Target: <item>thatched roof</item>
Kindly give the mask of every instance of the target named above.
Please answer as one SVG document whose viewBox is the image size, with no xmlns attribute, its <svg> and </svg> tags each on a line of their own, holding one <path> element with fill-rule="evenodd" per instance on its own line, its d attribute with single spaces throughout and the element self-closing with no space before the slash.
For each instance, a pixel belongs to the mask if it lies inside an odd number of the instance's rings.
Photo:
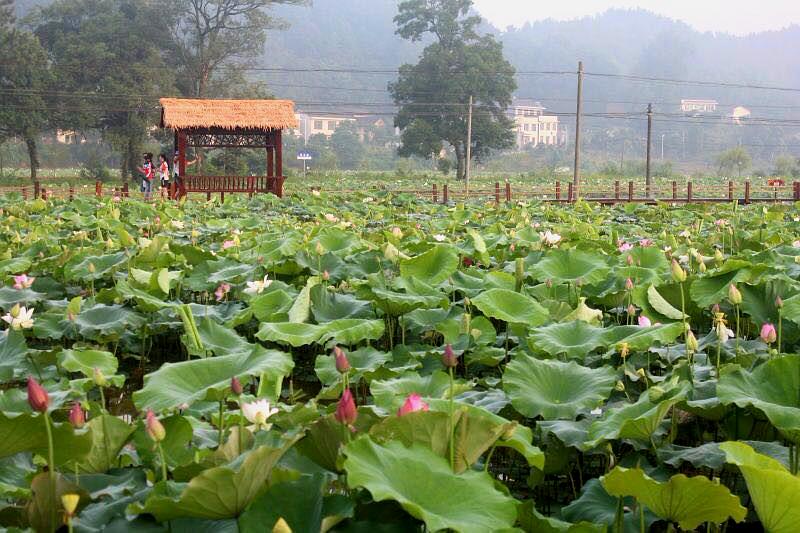
<svg viewBox="0 0 800 533">
<path fill-rule="evenodd" d="M 294 103 L 289 100 L 270 100 L 266 99 L 254 100 L 194 99 L 163 98 L 159 100 L 162 107 L 161 126 L 172 129 L 211 128 L 234 129 L 275 129 L 296 128 L 298 124 L 294 112 Z"/>
</svg>

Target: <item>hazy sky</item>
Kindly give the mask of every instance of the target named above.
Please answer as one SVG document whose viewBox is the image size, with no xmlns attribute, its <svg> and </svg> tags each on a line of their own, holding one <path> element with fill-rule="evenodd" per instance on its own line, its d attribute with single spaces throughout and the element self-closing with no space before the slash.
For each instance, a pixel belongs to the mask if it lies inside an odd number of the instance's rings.
<svg viewBox="0 0 800 533">
<path fill-rule="evenodd" d="M 629 8 L 643 8 L 687 23 L 701 31 L 727 32 L 740 35 L 767 30 L 780 29 L 788 25 L 800 23 L 800 9 L 797 0 L 648 0 L 474 0 L 477 10 L 492 23 L 502 29 L 510 25 L 520 26 L 526 22 L 549 18 L 567 20 L 600 13 L 612 7 Z"/>
</svg>

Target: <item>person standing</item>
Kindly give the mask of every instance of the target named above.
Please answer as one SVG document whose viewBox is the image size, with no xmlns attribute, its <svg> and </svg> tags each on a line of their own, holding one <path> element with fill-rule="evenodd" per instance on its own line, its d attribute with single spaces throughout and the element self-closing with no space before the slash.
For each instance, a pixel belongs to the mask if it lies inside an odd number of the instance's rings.
<svg viewBox="0 0 800 533">
<path fill-rule="evenodd" d="M 141 192 L 143 193 L 146 200 L 149 200 L 151 196 L 152 186 L 152 181 L 154 177 L 154 172 L 152 160 L 152 153 L 144 153 L 144 159 L 143 166 L 138 169 L 142 174 Z"/>
</svg>

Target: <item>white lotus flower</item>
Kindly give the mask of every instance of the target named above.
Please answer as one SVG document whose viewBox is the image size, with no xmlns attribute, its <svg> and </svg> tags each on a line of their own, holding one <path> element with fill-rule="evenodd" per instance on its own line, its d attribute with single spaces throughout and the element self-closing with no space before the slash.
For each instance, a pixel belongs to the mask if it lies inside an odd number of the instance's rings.
<svg viewBox="0 0 800 533">
<path fill-rule="evenodd" d="M 1 317 L 3 321 L 9 324 L 11 329 L 18 330 L 32 328 L 33 324 L 32 316 L 34 311 L 33 308 L 20 307 L 17 303 L 7 314 Z"/>
<path fill-rule="evenodd" d="M 446 240 L 446 236 L 442 234 L 435 234 L 437 235 L 433 235 L 433 239 L 437 241 L 438 242 L 442 242 Z"/>
<path fill-rule="evenodd" d="M 268 279 L 268 275 L 265 275 L 263 280 L 249 281 L 247 283 L 247 288 L 243 292 L 250 295 L 254 295 L 261 294 L 263 290 L 270 286 L 273 280 Z"/>
<path fill-rule="evenodd" d="M 596 408 L 590 411 L 590 414 L 594 416 L 598 416 L 602 415 L 602 409 L 599 407 Z"/>
<path fill-rule="evenodd" d="M 796 248 L 800 248 L 800 240 L 797 240 L 792 243 L 792 246 Z"/>
<path fill-rule="evenodd" d="M 540 238 L 549 246 L 554 246 L 560 242 L 562 238 L 558 233 L 553 233 L 549 230 L 544 232 L 540 232 Z"/>
<path fill-rule="evenodd" d="M 178 229 L 183 229 L 185 225 L 183 221 L 179 220 L 172 220 L 170 223 L 173 228 Z"/>
<path fill-rule="evenodd" d="M 334 223 L 338 222 L 339 220 L 337 217 L 330 213 L 326 213 L 324 216 L 325 220 L 329 222 Z"/>
<path fill-rule="evenodd" d="M 246 419 L 255 425 L 256 430 L 260 429 L 269 430 L 272 425 L 266 423 L 267 419 L 280 411 L 276 408 L 271 408 L 268 400 L 263 399 L 254 402 L 242 404 L 242 410 Z"/>
</svg>

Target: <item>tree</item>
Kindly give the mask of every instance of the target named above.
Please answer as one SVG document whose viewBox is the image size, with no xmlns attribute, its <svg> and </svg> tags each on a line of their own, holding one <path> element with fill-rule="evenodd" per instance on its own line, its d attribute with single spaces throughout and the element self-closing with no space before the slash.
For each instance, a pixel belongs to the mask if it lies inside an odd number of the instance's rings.
<svg viewBox="0 0 800 533">
<path fill-rule="evenodd" d="M 48 126 L 48 114 L 44 95 L 49 85 L 50 79 L 46 54 L 35 35 L 17 29 L 9 25 L 0 28 L 0 72 L 0 92 L 3 96 L 3 104 L 0 108 L 0 143 L 11 137 L 19 137 L 23 139 L 27 148 L 30 164 L 30 174 L 32 181 L 37 178 L 37 170 L 40 165 L 37 144 L 38 135 Z M 1 9 L 7 9 L 8 5 L 0 4 Z"/>
<path fill-rule="evenodd" d="M 775 161 L 773 175 L 780 177 L 797 177 L 800 173 L 800 160 L 789 156 L 779 156 Z"/>
<path fill-rule="evenodd" d="M 14 26 L 16 19 L 14 9 L 14 0 L 0 0 L 0 31 L 10 30 Z"/>
<path fill-rule="evenodd" d="M 743 147 L 735 147 L 720 154 L 717 160 L 720 174 L 729 173 L 736 169 L 739 178 L 741 178 L 742 172 L 750 167 L 752 161 L 750 156 Z"/>
<path fill-rule="evenodd" d="M 280 4 L 303 5 L 307 0 L 176 0 L 171 2 L 153 3 L 151 20 L 159 21 L 157 35 L 161 44 L 171 55 L 170 63 L 178 67 L 178 86 L 183 94 L 200 97 L 223 94 L 230 88 L 240 87 L 244 80 L 241 69 L 246 68 L 263 51 L 267 30 L 282 27 L 282 23 L 269 15 L 268 8 Z M 225 69 L 225 76 L 216 76 L 221 69 Z"/>
<path fill-rule="evenodd" d="M 364 156 L 364 147 L 360 141 L 356 129 L 355 123 L 345 122 L 336 128 L 330 139 L 329 145 L 331 149 L 336 155 L 339 163 L 343 169 L 357 169 L 362 161 Z"/>
<path fill-rule="evenodd" d="M 83 0 L 79 2 L 58 2 L 40 10 L 34 19 L 37 34 L 48 51 L 58 83 L 58 91 L 54 97 L 52 117 L 59 127 L 78 130 L 98 129 L 105 141 L 121 154 L 120 172 L 123 180 L 136 174 L 141 152 L 150 128 L 157 123 L 157 97 L 172 91 L 173 72 L 164 62 L 159 49 L 147 36 L 151 33 L 151 22 L 147 17 L 146 0 Z"/>
<path fill-rule="evenodd" d="M 417 42 L 431 33 L 437 40 L 425 48 L 417 65 L 402 65 L 397 81 L 388 86 L 399 109 L 394 124 L 402 130 L 402 144 L 398 152 L 402 156 L 438 157 L 446 141 L 452 147 L 456 156 L 457 177 L 464 180 L 466 167 L 468 97 L 473 96 L 474 105 L 473 112 L 471 157 L 481 160 L 493 150 L 512 147 L 514 140 L 513 123 L 505 114 L 516 86 L 513 66 L 503 57 L 502 46 L 490 35 L 480 36 L 476 30 L 481 18 L 470 14 L 472 0 L 407 0 L 400 3 L 395 21 L 398 35 Z"/>
</svg>

